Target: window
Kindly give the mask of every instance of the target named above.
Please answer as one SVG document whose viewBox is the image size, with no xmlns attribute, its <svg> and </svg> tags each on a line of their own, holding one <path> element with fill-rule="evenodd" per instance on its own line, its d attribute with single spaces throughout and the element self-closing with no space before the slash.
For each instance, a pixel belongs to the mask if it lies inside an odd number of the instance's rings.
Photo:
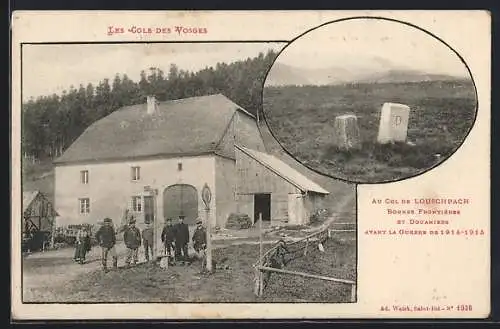
<svg viewBox="0 0 500 329">
<path fill-rule="evenodd" d="M 132 181 L 139 181 L 140 179 L 140 167 L 132 167 L 131 170 L 131 177 Z"/>
<path fill-rule="evenodd" d="M 137 212 L 141 212 L 142 210 L 142 200 L 141 196 L 133 196 L 132 199 L 132 211 Z"/>
<path fill-rule="evenodd" d="M 178 171 L 182 171 L 182 164 L 180 161 L 178 164 Z"/>
<path fill-rule="evenodd" d="M 79 213 L 82 214 L 89 214 L 90 210 L 90 199 L 88 198 L 80 198 L 79 201 Z"/>
<path fill-rule="evenodd" d="M 88 184 L 89 179 L 89 175 L 88 170 L 83 170 L 85 171 L 80 171 L 80 178 L 81 184 Z"/>
</svg>

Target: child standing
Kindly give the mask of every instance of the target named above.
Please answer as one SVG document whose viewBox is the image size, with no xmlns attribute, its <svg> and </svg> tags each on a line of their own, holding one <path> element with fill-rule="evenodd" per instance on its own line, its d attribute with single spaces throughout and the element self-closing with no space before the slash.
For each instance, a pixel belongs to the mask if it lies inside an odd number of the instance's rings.
<svg viewBox="0 0 500 329">
<path fill-rule="evenodd" d="M 80 264 L 84 264 L 87 250 L 86 237 L 86 233 L 83 229 L 79 229 L 76 235 L 75 247 L 75 251 L 74 260 Z"/>
</svg>

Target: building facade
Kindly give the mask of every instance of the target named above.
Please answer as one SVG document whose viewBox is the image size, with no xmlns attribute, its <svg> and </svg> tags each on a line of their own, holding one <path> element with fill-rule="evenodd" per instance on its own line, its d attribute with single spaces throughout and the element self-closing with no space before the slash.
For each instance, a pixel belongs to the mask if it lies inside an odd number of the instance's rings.
<svg viewBox="0 0 500 329">
<path fill-rule="evenodd" d="M 222 95 L 212 95 L 159 103 L 149 97 L 147 103 L 118 110 L 91 125 L 55 163 L 55 207 L 60 216 L 61 225 L 86 223 L 95 224 L 110 216 L 118 226 L 126 208 L 138 218 L 138 227 L 142 226 L 146 220 L 154 220 L 158 235 L 165 219 L 183 216 L 188 224 L 193 224 L 196 218 L 207 216 L 211 226 L 223 227 L 231 213 L 245 213 L 255 220 L 261 212 L 263 220 L 273 224 L 305 224 L 313 210 L 322 204 L 318 201 L 328 192 L 274 157 L 267 154 L 254 116 Z M 208 216 L 201 195 L 202 187 L 207 184 L 211 190 L 212 197 Z"/>
</svg>

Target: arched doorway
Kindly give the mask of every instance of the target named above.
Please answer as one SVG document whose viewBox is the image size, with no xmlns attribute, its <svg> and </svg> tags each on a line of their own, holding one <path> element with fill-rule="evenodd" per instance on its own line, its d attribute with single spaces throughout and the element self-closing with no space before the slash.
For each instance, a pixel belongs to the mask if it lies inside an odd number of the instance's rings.
<svg viewBox="0 0 500 329">
<path fill-rule="evenodd" d="M 194 224 L 198 214 L 198 194 L 196 189 L 194 186 L 186 184 L 175 184 L 166 188 L 163 193 L 163 207 L 164 219 L 170 218 L 177 220 L 181 216 L 185 216 L 184 222 L 189 225 Z"/>
</svg>

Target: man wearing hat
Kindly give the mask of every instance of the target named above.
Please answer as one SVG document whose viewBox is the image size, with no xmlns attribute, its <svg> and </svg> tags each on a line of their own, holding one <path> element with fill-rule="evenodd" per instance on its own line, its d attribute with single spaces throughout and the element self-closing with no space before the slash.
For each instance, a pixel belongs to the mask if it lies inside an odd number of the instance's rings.
<svg viewBox="0 0 500 329">
<path fill-rule="evenodd" d="M 202 258 L 204 258 L 207 245 L 206 232 L 206 230 L 202 224 L 202 221 L 199 217 L 196 221 L 197 226 L 193 234 L 192 240 L 194 249 L 198 254 Z"/>
<path fill-rule="evenodd" d="M 145 222 L 146 226 L 142 232 L 142 236 L 145 255 L 145 258 L 148 263 L 150 259 L 150 252 L 151 254 L 151 260 L 153 257 L 153 242 L 154 232 L 153 227 L 150 221 Z"/>
<path fill-rule="evenodd" d="M 175 228 L 176 237 L 175 237 L 176 259 L 181 259 L 181 252 L 183 261 L 188 261 L 188 252 L 189 234 L 189 230 L 188 225 L 184 223 L 184 216 L 179 216 L 179 221 Z"/>
<path fill-rule="evenodd" d="M 117 269 L 117 255 L 115 247 L 116 241 L 116 237 L 115 232 L 111 218 L 105 218 L 102 225 L 96 233 L 96 239 L 102 250 L 101 257 L 102 265 L 105 272 L 109 271 L 108 270 L 107 265 L 107 260 L 108 254 L 111 254 L 113 261 L 113 268 Z"/>
<path fill-rule="evenodd" d="M 169 255 L 169 260 L 173 260 L 173 254 L 175 249 L 174 245 L 175 237 L 175 227 L 173 226 L 172 219 L 167 217 L 165 225 L 162 231 L 161 238 L 161 239 L 165 246 L 165 252 L 166 250 L 168 257 Z"/>
<path fill-rule="evenodd" d="M 127 248 L 127 254 L 125 263 L 127 267 L 132 263 L 134 266 L 138 261 L 138 249 L 141 245 L 141 234 L 139 229 L 135 225 L 136 221 L 134 217 L 132 216 L 129 221 L 128 226 L 125 230 L 124 235 L 124 241 Z"/>
</svg>

